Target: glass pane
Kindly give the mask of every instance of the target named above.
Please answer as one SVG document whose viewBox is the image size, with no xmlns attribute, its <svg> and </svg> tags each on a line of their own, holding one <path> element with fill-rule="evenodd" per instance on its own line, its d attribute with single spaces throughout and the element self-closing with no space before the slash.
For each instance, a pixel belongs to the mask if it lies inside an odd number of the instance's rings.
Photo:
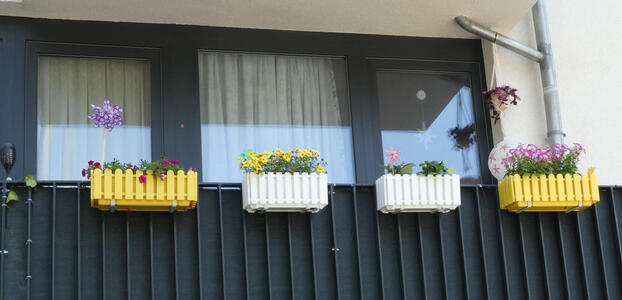
<svg viewBox="0 0 622 300">
<path fill-rule="evenodd" d="M 309 148 L 318 150 L 328 163 L 327 168 L 329 183 L 354 183 L 354 173 L 351 131 L 344 59 L 333 58 L 213 52 L 199 52 L 199 66 L 203 168 L 203 180 L 207 182 L 240 182 L 243 174 L 236 159 L 246 148 L 257 152 L 270 151 L 276 149 Z"/>
<path fill-rule="evenodd" d="M 476 140 L 472 98 L 469 77 L 464 74 L 445 74 L 410 71 L 383 70 L 377 72 L 378 95 L 380 103 L 380 115 L 383 150 L 393 147 L 402 151 L 402 161 L 415 163 L 415 172 L 420 170 L 418 165 L 426 160 L 442 160 L 467 182 L 478 182 L 480 177 L 479 155 Z"/>
<path fill-rule="evenodd" d="M 94 112 L 89 104 L 101 106 L 105 98 L 109 98 L 111 103 L 122 106 L 123 110 L 122 116 L 124 124 L 106 133 L 106 162 L 116 158 L 122 161 L 138 163 L 140 159 L 151 160 L 150 119 L 150 67 L 148 61 L 113 59 L 79 58 L 42 56 L 38 58 L 37 129 L 37 178 L 41 180 L 82 180 L 81 171 L 89 160 L 100 161 L 101 157 L 103 128 L 95 128 L 92 121 L 86 117 Z"/>
</svg>

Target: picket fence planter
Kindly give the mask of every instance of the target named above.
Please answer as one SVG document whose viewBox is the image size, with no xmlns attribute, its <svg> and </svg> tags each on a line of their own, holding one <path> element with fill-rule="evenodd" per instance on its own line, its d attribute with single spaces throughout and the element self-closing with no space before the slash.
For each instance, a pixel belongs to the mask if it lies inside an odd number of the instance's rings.
<svg viewBox="0 0 622 300">
<path fill-rule="evenodd" d="M 151 171 L 146 172 L 146 183 L 139 183 L 139 177 L 144 174 L 140 171 L 126 170 L 125 174 L 120 168 L 113 172 L 109 168 L 103 172 L 97 168 L 91 172 L 91 207 L 106 211 L 184 211 L 196 207 L 198 190 L 197 181 L 197 173 L 190 170 L 186 176 L 182 170 L 176 174 L 169 170 L 162 180 L 155 177 Z"/>
<path fill-rule="evenodd" d="M 404 175 L 399 175 L 385 174 L 376 180 L 376 189 L 378 210 L 384 213 L 415 212 L 447 212 L 458 207 L 461 203 L 460 190 L 460 179 L 459 175 L 438 175 L 434 176 Z"/>
<path fill-rule="evenodd" d="M 314 173 L 270 173 L 262 174 L 246 173 L 242 182 L 243 204 L 243 208 L 251 213 L 258 211 L 277 212 L 316 212 L 325 207 L 328 203 L 328 196 L 327 175 Z"/>
<path fill-rule="evenodd" d="M 577 174 L 572 175 L 568 174 L 564 176 L 560 174 L 553 175 L 529 176 L 522 176 L 518 175 L 506 176 L 498 185 L 500 208 L 513 212 L 532 211 L 579 211 L 591 206 L 600 200 L 596 174 L 590 173 L 581 175 Z"/>
</svg>

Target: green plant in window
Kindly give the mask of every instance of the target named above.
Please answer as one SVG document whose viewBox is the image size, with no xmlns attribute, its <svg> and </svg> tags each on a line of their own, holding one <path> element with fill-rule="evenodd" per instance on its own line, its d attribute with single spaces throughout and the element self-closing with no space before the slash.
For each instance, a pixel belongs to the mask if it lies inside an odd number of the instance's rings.
<svg viewBox="0 0 622 300">
<path fill-rule="evenodd" d="M 272 152 L 266 151 L 262 153 L 256 153 L 250 150 L 245 150 L 237 160 L 240 164 L 240 169 L 247 173 L 253 173 L 257 174 L 262 173 L 326 173 L 326 163 L 317 150 L 309 149 L 301 149 L 295 148 L 290 151 L 285 151 L 278 149 Z"/>
<path fill-rule="evenodd" d="M 400 160 L 401 151 L 393 149 L 391 146 L 390 149 L 385 151 L 388 153 L 384 157 L 390 162 L 385 165 L 380 165 L 388 173 L 393 174 L 391 175 L 399 174 L 403 175 L 408 174 L 412 174 L 413 170 L 413 164 L 404 162 L 398 163 Z"/>
<path fill-rule="evenodd" d="M 453 173 L 453 168 L 448 169 L 445 165 L 445 161 L 424 161 L 426 162 L 420 164 L 421 170 L 416 174 L 426 176 L 431 175 L 435 176 L 436 175 L 452 175 Z"/>
</svg>

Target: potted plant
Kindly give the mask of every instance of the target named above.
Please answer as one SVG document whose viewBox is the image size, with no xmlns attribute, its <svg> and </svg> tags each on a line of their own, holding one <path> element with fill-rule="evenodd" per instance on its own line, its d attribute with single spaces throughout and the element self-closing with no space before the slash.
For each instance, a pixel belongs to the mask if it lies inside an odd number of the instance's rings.
<svg viewBox="0 0 622 300">
<path fill-rule="evenodd" d="M 272 152 L 256 153 L 246 149 L 238 159 L 241 168 L 245 173 L 242 183 L 243 207 L 247 212 L 266 211 L 282 212 L 301 211 L 317 212 L 328 204 L 328 198 L 327 175 L 325 169 L 326 165 L 319 152 L 315 150 L 294 148 L 291 152 L 278 149 Z"/>
<path fill-rule="evenodd" d="M 511 87 L 507 85 L 499 87 L 484 92 L 484 97 L 488 102 L 489 109 L 491 110 L 491 117 L 495 123 L 500 119 L 502 113 L 506 111 L 511 105 L 517 105 L 520 98 L 517 94 L 517 89 Z"/>
<path fill-rule="evenodd" d="M 591 206 L 600 200 L 597 179 L 593 172 L 595 168 L 590 168 L 587 174 L 579 175 L 577 166 L 580 156 L 586 150 L 579 144 L 575 142 L 572 146 L 564 145 L 556 145 L 546 148 L 541 148 L 532 144 L 519 146 L 509 150 L 510 155 L 501 161 L 508 172 L 498 185 L 500 208 L 513 212 L 532 211 L 579 211 Z"/>
<path fill-rule="evenodd" d="M 400 160 L 401 152 L 390 147 L 385 157 L 389 160 L 389 164 L 381 166 L 388 172 L 376 180 L 376 189 L 378 210 L 384 213 L 413 212 L 447 212 L 458 207 L 461 203 L 460 192 L 460 176 L 453 173 L 453 169 L 447 169 L 443 161 L 426 161 L 419 165 L 423 170 L 413 175 L 413 164 L 404 162 L 397 164 Z"/>
<path fill-rule="evenodd" d="M 116 126 L 121 125 L 123 121 L 121 117 L 122 108 L 117 105 L 110 105 L 110 100 L 106 99 L 101 107 L 91 105 L 95 113 L 87 117 L 95 121 L 95 128 L 103 127 L 102 162 L 89 161 L 87 168 L 82 170 L 82 176 L 87 177 L 91 182 L 91 207 L 113 212 L 117 210 L 125 211 L 183 211 L 196 207 L 198 189 L 196 172 L 191 166 L 187 173 L 179 166 L 179 161 L 162 157 L 159 161 L 149 162 L 143 160 L 137 165 L 129 163 L 122 163 L 115 159 L 111 162 L 104 162 L 105 152 L 106 130 L 111 131 Z"/>
</svg>

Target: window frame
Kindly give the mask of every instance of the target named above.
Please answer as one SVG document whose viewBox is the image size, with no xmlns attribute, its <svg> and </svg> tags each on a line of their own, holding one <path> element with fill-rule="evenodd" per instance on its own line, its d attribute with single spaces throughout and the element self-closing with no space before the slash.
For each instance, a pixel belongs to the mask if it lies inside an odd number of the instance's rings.
<svg viewBox="0 0 622 300">
<path fill-rule="evenodd" d="M 492 135 L 490 129 L 490 118 L 488 114 L 488 109 L 485 103 L 482 92 L 486 87 L 484 83 L 483 76 L 479 64 L 471 62 L 422 60 L 414 59 L 402 59 L 370 58 L 368 61 L 368 69 L 373 89 L 372 94 L 377 105 L 376 116 L 378 124 L 380 124 L 380 100 L 378 96 L 378 90 L 376 77 L 377 71 L 411 71 L 431 74 L 435 73 L 440 74 L 463 74 L 469 77 L 474 115 L 475 132 L 477 137 L 476 142 L 478 149 L 478 154 L 480 169 L 480 178 L 479 183 L 483 183 L 492 182 L 492 176 L 488 168 L 487 155 L 491 151 Z M 379 135 L 376 144 L 382 147 L 381 128 L 378 126 Z M 385 164 L 382 155 L 378 164 Z M 378 173 L 382 174 L 383 170 Z"/>
<path fill-rule="evenodd" d="M 35 173 L 37 168 L 37 124 L 38 60 L 39 56 L 48 56 L 78 58 L 119 59 L 135 59 L 148 61 L 150 65 L 150 87 L 151 97 L 150 101 L 151 117 L 151 158 L 156 158 L 164 153 L 162 117 L 162 95 L 161 88 L 160 55 L 159 50 L 154 48 L 127 47 L 63 43 L 27 41 L 25 56 L 26 62 L 25 71 L 25 108 L 24 131 L 24 154 L 25 158 L 24 165 L 25 172 Z M 62 180 L 51 179 L 57 182 Z"/>
</svg>

